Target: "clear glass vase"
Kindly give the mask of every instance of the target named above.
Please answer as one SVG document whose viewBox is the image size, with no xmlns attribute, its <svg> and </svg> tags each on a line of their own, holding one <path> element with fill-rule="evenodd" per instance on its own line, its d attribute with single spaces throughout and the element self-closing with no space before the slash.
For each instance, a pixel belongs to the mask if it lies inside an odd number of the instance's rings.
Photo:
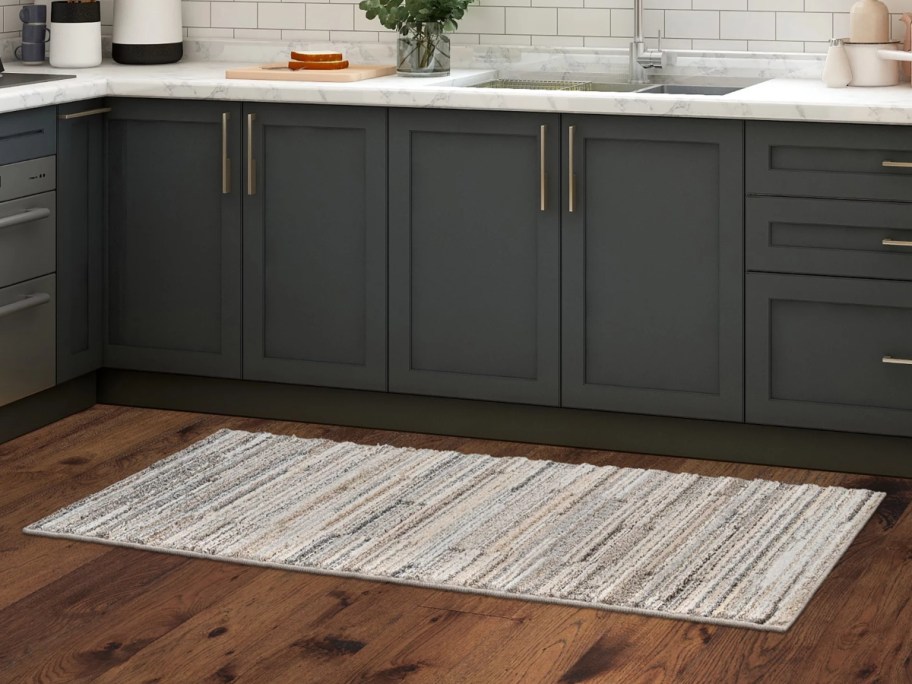
<svg viewBox="0 0 912 684">
<path fill-rule="evenodd" d="M 448 36 L 444 34 L 442 24 L 438 22 L 426 22 L 406 25 L 404 33 L 400 33 L 397 46 L 397 72 L 399 76 L 419 77 L 448 75 L 450 71 L 450 41 Z"/>
</svg>

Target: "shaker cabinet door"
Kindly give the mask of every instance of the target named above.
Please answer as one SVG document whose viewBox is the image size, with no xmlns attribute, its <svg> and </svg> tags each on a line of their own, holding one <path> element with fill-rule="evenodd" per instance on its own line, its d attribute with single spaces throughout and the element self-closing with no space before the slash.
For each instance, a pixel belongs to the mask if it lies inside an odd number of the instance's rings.
<svg viewBox="0 0 912 684">
<path fill-rule="evenodd" d="M 245 170 L 244 227 L 244 379 L 386 391 L 386 234 L 387 112 L 382 108 L 293 105 L 268 105 L 252 103 L 244 105 L 245 135 L 252 135 Z"/>
<path fill-rule="evenodd" d="M 564 406 L 647 414 L 740 421 L 743 417 L 742 297 L 743 293 L 743 123 L 735 121 L 681 120 L 599 116 L 564 116 L 565 153 L 562 268 L 562 402 Z"/>
<path fill-rule="evenodd" d="M 541 114 L 393 109 L 390 115 L 390 390 L 397 392 L 548 405 L 557 405 L 559 398 L 559 180 L 555 177 L 559 162 L 558 115 Z"/>
<path fill-rule="evenodd" d="M 108 116 L 108 206 L 105 365 L 117 368 L 237 378 L 241 375 L 241 111 L 240 104 L 191 101 L 116 99 Z"/>
</svg>

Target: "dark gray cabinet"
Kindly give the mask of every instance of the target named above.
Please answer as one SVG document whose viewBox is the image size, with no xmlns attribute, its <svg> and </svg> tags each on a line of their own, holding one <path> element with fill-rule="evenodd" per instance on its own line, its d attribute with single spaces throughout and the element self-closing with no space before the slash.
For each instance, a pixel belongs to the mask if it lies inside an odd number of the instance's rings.
<svg viewBox="0 0 912 684">
<path fill-rule="evenodd" d="M 393 110 L 389 111 L 390 189 L 389 261 L 390 269 L 389 389 L 397 392 L 552 405 L 559 402 L 559 178 L 559 119 L 558 115 L 492 112 Z"/>
<path fill-rule="evenodd" d="M 565 153 L 562 270 L 562 402 L 565 406 L 628 412 L 743 421 L 743 123 L 734 121 L 668 120 L 632 117 L 564 116 L 568 149 Z"/>
<path fill-rule="evenodd" d="M 57 136 L 57 292 L 57 382 L 61 383 L 98 369 L 102 364 L 103 234 L 104 228 L 105 176 L 105 116 L 107 108 L 103 99 L 61 105 L 58 109 Z"/>
<path fill-rule="evenodd" d="M 749 422 L 912 436 L 912 282 L 752 273 L 747 275 L 747 415 Z"/>
<path fill-rule="evenodd" d="M 238 103 L 113 99 L 108 119 L 108 210 L 104 354 L 107 367 L 239 378 L 241 374 L 241 107 Z"/>
<path fill-rule="evenodd" d="M 386 306 L 387 175 L 386 109 L 374 108 L 247 104 L 243 113 L 250 121 L 252 171 L 244 200 L 244 379 L 378 390 L 386 390 L 387 311 Z"/>
</svg>

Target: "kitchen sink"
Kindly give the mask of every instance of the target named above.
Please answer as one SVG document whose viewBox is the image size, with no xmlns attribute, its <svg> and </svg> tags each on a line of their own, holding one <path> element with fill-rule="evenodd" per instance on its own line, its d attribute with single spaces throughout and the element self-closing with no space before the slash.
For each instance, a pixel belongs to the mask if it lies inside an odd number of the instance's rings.
<svg viewBox="0 0 912 684">
<path fill-rule="evenodd" d="M 475 88 L 492 88 L 538 90 L 609 92 L 629 92 L 651 94 L 721 95 L 725 95 L 742 89 L 749 84 L 735 85 L 718 85 L 683 83 L 670 83 L 650 84 L 623 82 L 608 82 L 572 80 L 502 79 L 494 80 L 468 86 Z"/>
<path fill-rule="evenodd" d="M 636 92 L 651 94 L 675 94 L 698 95 L 725 95 L 740 90 L 743 86 L 694 85 L 694 84 L 658 84 L 660 85 L 648 86 Z"/>
</svg>

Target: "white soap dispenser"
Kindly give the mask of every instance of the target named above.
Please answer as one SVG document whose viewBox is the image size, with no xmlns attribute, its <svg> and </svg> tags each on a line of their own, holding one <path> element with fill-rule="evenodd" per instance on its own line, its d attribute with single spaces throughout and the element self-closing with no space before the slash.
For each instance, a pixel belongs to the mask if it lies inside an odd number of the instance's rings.
<svg viewBox="0 0 912 684">
<path fill-rule="evenodd" d="M 833 88 L 840 88 L 845 87 L 851 82 L 853 75 L 843 39 L 839 38 L 834 38 L 830 42 L 823 70 L 822 79 L 827 86 Z"/>
<path fill-rule="evenodd" d="M 114 0 L 113 38 L 112 56 L 115 61 L 126 64 L 159 64 L 177 62 L 183 57 L 183 32 L 181 8 L 181 0 Z"/>
</svg>

